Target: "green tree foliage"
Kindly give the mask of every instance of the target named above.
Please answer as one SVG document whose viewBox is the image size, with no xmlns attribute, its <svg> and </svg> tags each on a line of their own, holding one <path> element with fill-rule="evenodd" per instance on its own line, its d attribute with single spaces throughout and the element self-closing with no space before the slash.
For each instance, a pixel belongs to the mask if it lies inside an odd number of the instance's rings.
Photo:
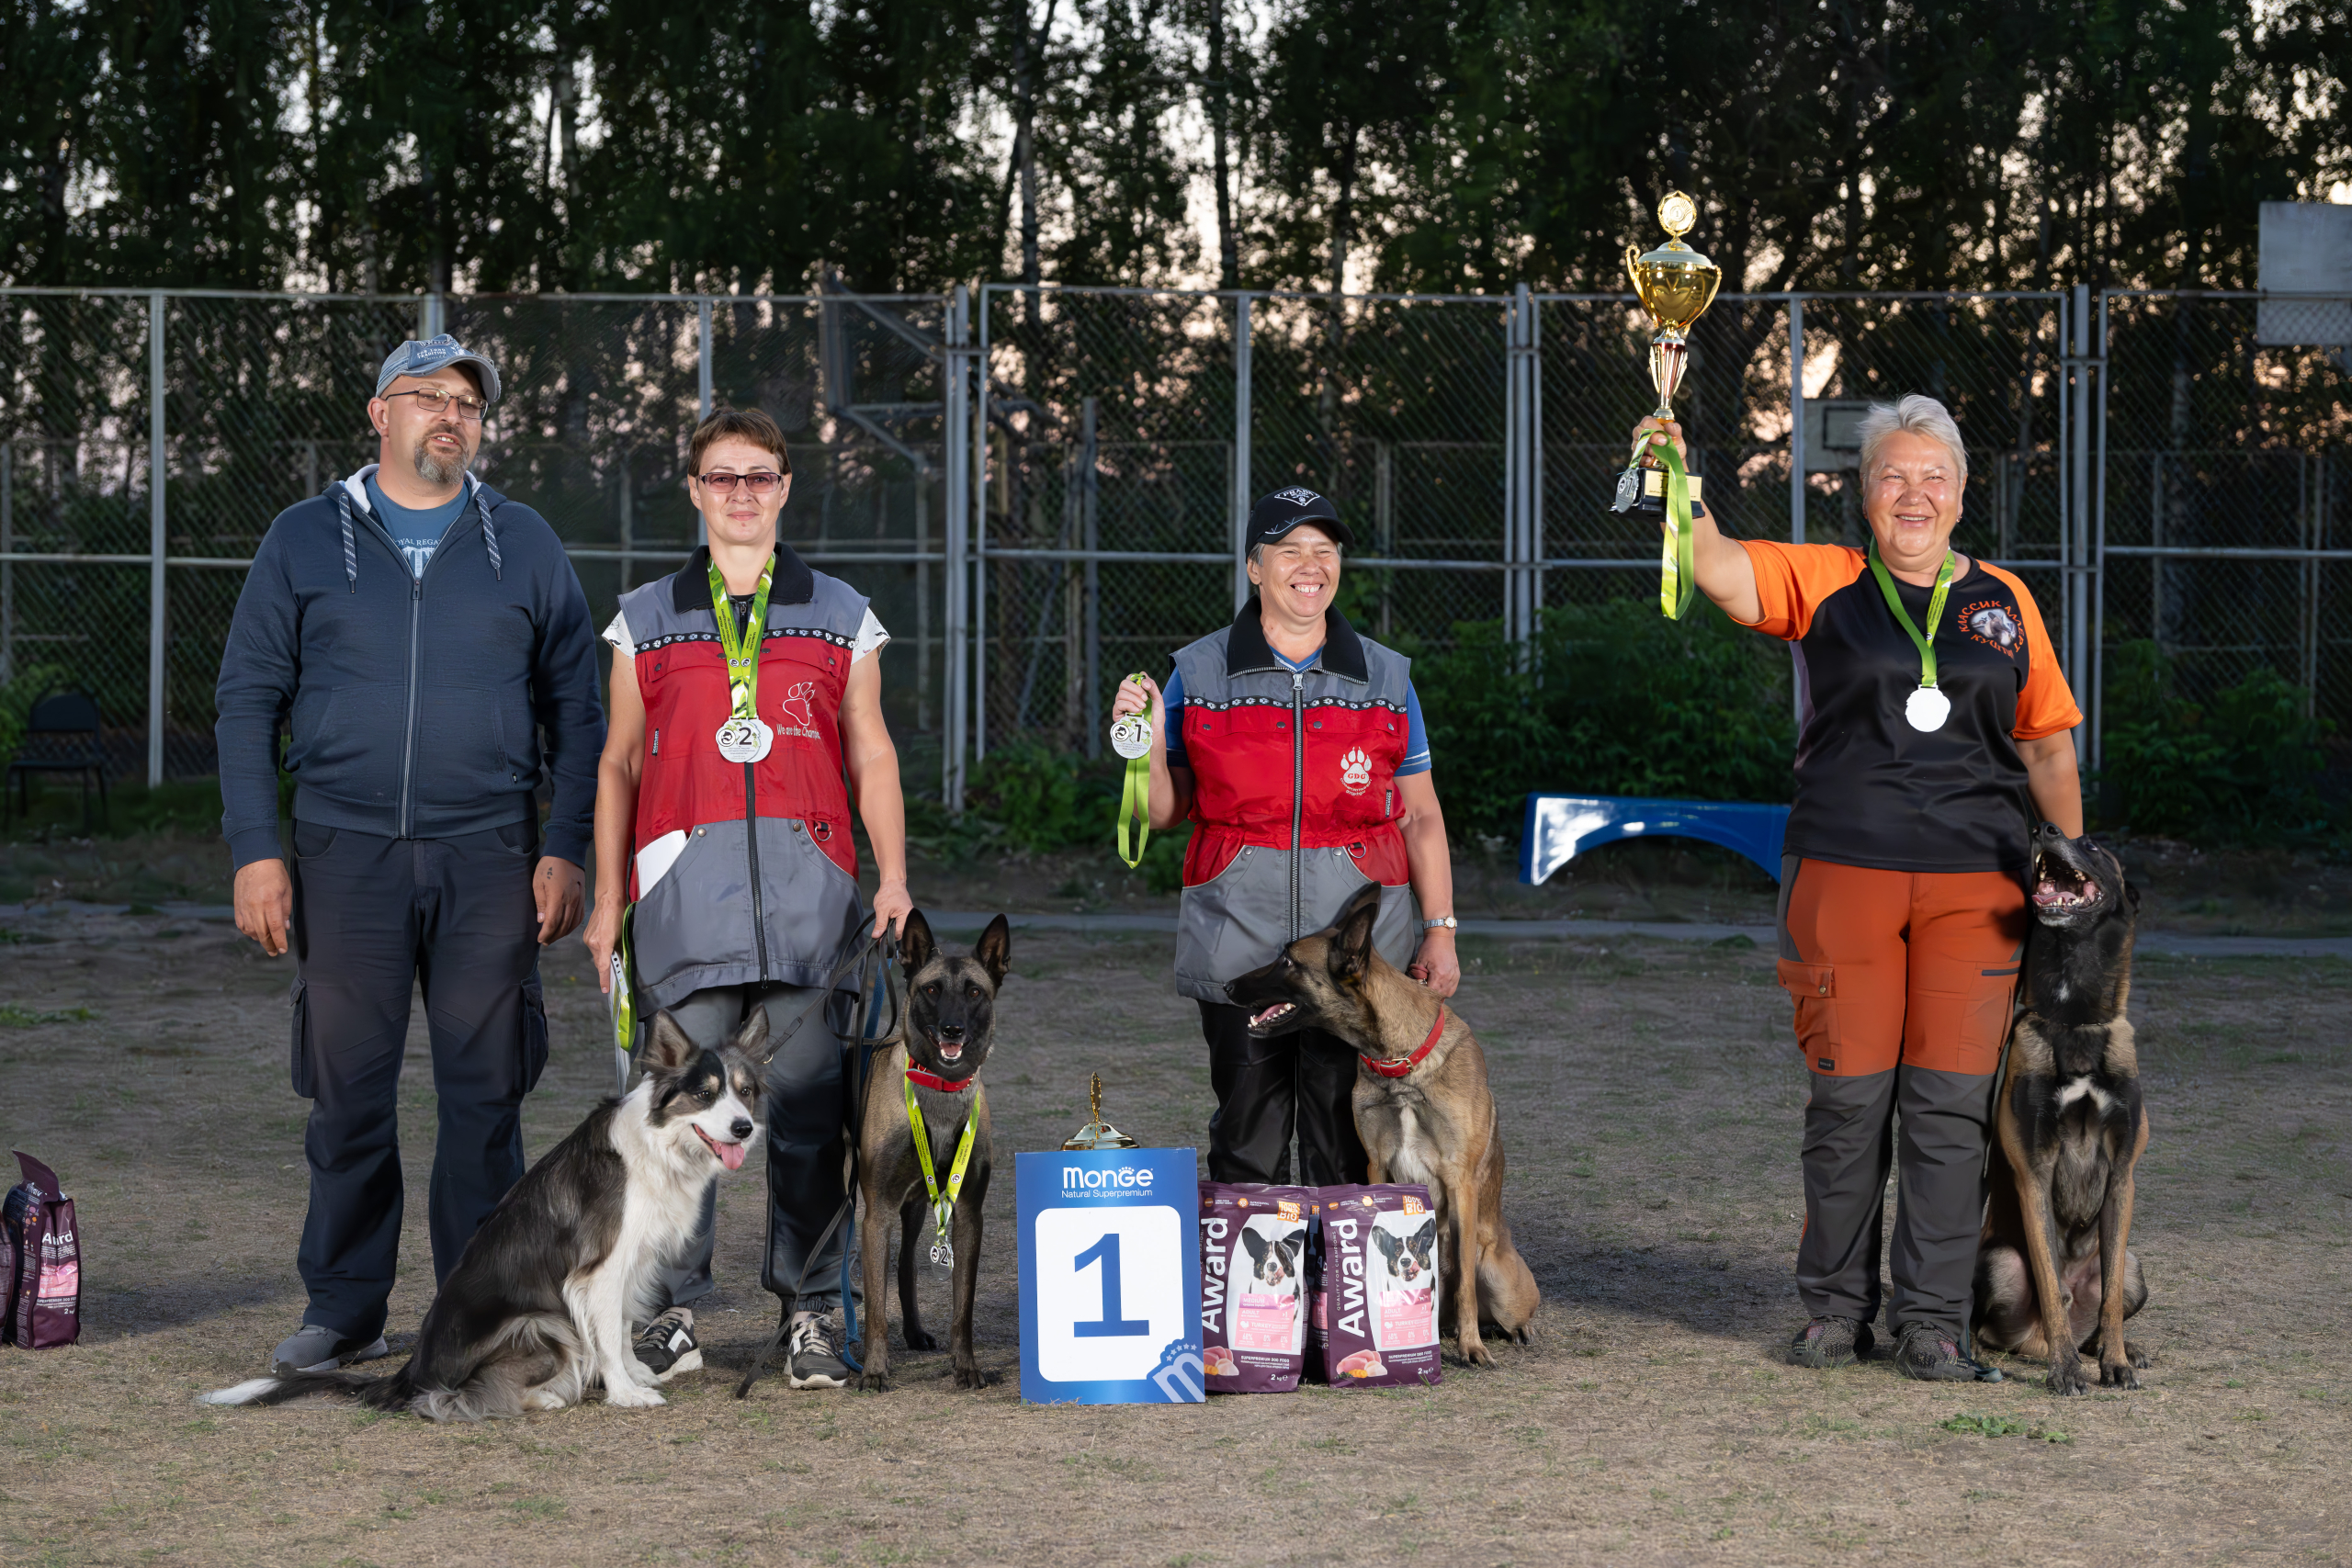
<svg viewBox="0 0 2352 1568">
<path fill-rule="evenodd" d="M 1421 6 L 1337 0 L 888 0 L 796 9 L 734 0 L 6 0 L 0 36 L 0 282 L 507 289 L 808 288 L 829 267 L 858 289 L 924 288 L 1021 268 L 1027 171 L 1033 172 L 1041 275 L 1061 282 L 1152 282 L 1227 272 L 1201 242 L 1216 125 L 1227 129 L 1234 281 L 1327 288 L 1335 278 L 1394 288 L 1615 288 L 1623 241 L 1650 233 L 1649 205 L 1671 183 L 1702 198 L 1702 242 L 1735 282 L 1767 288 L 2251 283 L 2259 200 L 2320 197 L 2352 173 L 2342 121 L 2352 26 L 2341 0 L 2182 0 L 2165 6 L 1949 0 L 1796 6 L 1782 0 L 1445 0 Z M 1719 312 L 1720 353 L 1754 327 Z"/>
<path fill-rule="evenodd" d="M 2318 786 L 2329 722 L 2308 715 L 2305 692 L 2264 665 L 2202 705 L 2185 700 L 2174 691 L 2171 667 L 2155 642 L 2144 640 L 2122 644 L 2111 653 L 2104 739 L 2106 766 L 2099 779 L 2107 818 L 2123 828 L 2212 843 L 2271 842 L 2324 836 L 2329 829 Z"/>
</svg>

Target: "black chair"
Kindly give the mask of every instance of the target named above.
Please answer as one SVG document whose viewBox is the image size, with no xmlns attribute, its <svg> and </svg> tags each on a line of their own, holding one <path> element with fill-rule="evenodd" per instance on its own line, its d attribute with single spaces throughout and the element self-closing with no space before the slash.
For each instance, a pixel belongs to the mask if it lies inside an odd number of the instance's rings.
<svg viewBox="0 0 2352 1568">
<path fill-rule="evenodd" d="M 29 816 L 29 781 L 34 773 L 80 774 L 83 796 L 83 831 L 91 832 L 90 784 L 96 780 L 102 816 L 108 821 L 105 759 L 100 738 L 101 717 L 96 703 L 85 693 L 70 689 L 45 696 L 31 706 L 17 757 L 9 762 L 6 778 L 0 778 L 0 818 L 6 818 L 7 783 L 17 784 L 17 814 Z"/>
</svg>

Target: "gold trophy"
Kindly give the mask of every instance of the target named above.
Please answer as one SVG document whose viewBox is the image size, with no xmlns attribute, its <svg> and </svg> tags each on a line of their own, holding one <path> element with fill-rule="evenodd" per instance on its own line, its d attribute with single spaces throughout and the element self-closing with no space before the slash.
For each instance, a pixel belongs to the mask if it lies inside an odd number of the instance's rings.
<svg viewBox="0 0 2352 1568">
<path fill-rule="evenodd" d="M 1669 191 L 1657 208 L 1658 221 L 1670 236 L 1668 243 L 1644 254 L 1629 244 L 1624 257 L 1627 274 L 1655 327 L 1649 351 L 1650 376 L 1660 398 L 1652 416 L 1662 422 L 1673 420 L 1672 400 L 1685 377 L 1688 362 L 1687 332 L 1711 305 L 1721 282 L 1721 270 L 1708 257 L 1686 245 L 1680 237 L 1694 226 L 1698 214 L 1694 199 L 1680 191 Z M 1657 515 L 1667 509 L 1664 470 L 1645 465 L 1652 447 L 1647 434 L 1635 439 L 1629 467 L 1620 478 L 1612 511 Z M 1693 514 L 1702 515 L 1700 479 L 1688 479 Z"/>
<path fill-rule="evenodd" d="M 1064 1150 L 1080 1151 L 1137 1147 L 1137 1141 L 1107 1123 L 1102 1116 L 1102 1082 L 1099 1073 L 1091 1076 L 1090 1117 L 1089 1122 L 1061 1146 Z"/>
</svg>

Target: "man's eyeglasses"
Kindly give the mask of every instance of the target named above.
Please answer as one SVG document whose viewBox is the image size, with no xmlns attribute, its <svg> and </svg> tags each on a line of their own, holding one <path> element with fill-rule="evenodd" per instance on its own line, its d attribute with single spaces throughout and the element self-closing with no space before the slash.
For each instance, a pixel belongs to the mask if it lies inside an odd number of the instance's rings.
<svg viewBox="0 0 2352 1568">
<path fill-rule="evenodd" d="M 774 491 L 783 481 L 785 476 L 772 471 L 755 471 L 744 474 L 718 471 L 695 476 L 701 482 L 722 495 L 731 494 L 740 482 L 753 497 L 763 497 Z"/>
<path fill-rule="evenodd" d="M 437 416 L 448 412 L 453 403 L 461 420 L 478 423 L 483 417 L 487 405 L 485 400 L 473 395 L 455 394 L 435 388 L 422 388 L 389 394 L 389 397 L 409 397 L 416 399 L 418 409 L 429 415 Z"/>
</svg>

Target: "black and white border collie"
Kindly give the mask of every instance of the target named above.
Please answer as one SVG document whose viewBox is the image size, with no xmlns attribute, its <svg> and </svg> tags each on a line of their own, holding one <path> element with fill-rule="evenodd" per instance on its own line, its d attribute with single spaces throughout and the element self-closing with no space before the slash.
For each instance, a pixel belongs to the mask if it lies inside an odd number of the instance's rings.
<svg viewBox="0 0 2352 1568">
<path fill-rule="evenodd" d="M 259 1378 L 199 1396 L 200 1404 L 272 1405 L 314 1394 L 338 1395 L 386 1411 L 409 1410 L 434 1421 L 475 1420 L 563 1408 L 601 1382 L 606 1404 L 632 1408 L 662 1405 L 655 1374 L 633 1355 L 629 1325 L 655 1316 L 660 1270 L 691 1241 L 707 1194 L 721 1169 L 739 1169 L 762 1122 L 768 1030 L 764 1010 L 756 1010 L 732 1041 L 720 1050 L 696 1047 L 666 1010 L 656 1016 L 640 1058 L 646 1076 L 624 1099 L 607 1099 L 522 1178 L 482 1224 L 428 1310 L 410 1362 L 387 1378 L 334 1371 Z"/>
</svg>

